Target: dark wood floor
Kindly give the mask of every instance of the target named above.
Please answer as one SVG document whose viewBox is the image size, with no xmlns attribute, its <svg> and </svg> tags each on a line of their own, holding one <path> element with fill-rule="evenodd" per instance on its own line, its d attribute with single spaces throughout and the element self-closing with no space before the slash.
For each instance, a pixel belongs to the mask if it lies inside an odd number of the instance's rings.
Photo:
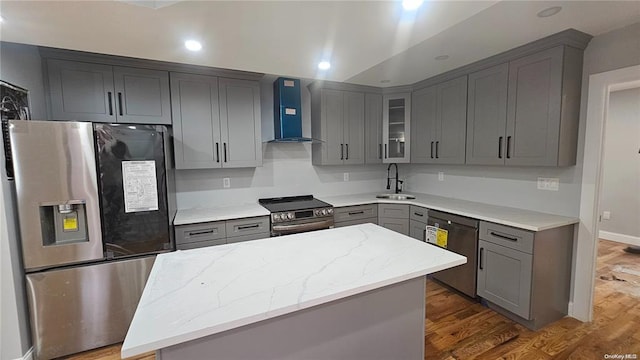
<svg viewBox="0 0 640 360">
<path fill-rule="evenodd" d="M 640 298 L 635 294 L 640 294 L 640 256 L 624 252 L 625 245 L 601 240 L 599 246 L 595 300 L 594 319 L 593 323 L 584 323 L 571 318 L 565 318 L 536 332 L 531 331 L 479 304 L 450 291 L 433 281 L 427 281 L 427 291 L 425 359 L 461 360 L 474 359 L 573 359 L 578 360 L 605 359 L 605 354 L 632 354 L 640 357 Z M 119 360 L 120 345 L 116 345 L 68 357 L 69 360 Z M 133 359 L 139 360 L 155 360 L 154 354 L 150 353 Z"/>
</svg>

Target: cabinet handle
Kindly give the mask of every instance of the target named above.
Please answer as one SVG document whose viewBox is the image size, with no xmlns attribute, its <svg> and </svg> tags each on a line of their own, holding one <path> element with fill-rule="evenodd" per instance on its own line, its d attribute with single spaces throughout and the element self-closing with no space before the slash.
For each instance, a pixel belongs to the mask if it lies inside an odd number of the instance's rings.
<svg viewBox="0 0 640 360">
<path fill-rule="evenodd" d="M 426 242 L 426 229 L 427 228 L 423 229 L 423 237 L 422 241 Z"/>
<path fill-rule="evenodd" d="M 382 159 L 382 144 L 379 144 L 379 159 Z"/>
<path fill-rule="evenodd" d="M 483 250 L 484 250 L 481 246 L 480 250 L 479 259 L 479 269 L 482 270 L 483 270 Z"/>
<path fill-rule="evenodd" d="M 216 162 L 218 163 L 220 162 L 219 149 L 219 143 L 217 142 L 215 143 L 216 149 Z"/>
<path fill-rule="evenodd" d="M 417 212 L 414 212 L 414 215 L 422 217 L 423 216 L 425 215 Z"/>
<path fill-rule="evenodd" d="M 388 155 L 387 146 L 386 142 L 384 145 L 385 149 L 384 154 L 385 152 L 385 159 L 387 159 Z"/>
<path fill-rule="evenodd" d="M 339 159 L 344 160 L 344 144 L 341 144 L 341 158 Z"/>
<path fill-rule="evenodd" d="M 364 211 L 362 210 L 360 211 L 348 212 L 348 215 L 353 215 L 364 214 Z"/>
<path fill-rule="evenodd" d="M 498 158 L 501 159 L 502 159 L 502 150 L 503 136 L 501 136 L 499 137 L 498 152 Z"/>
<path fill-rule="evenodd" d="M 118 92 L 119 111 L 120 116 L 123 116 L 123 106 L 122 93 L 120 92 Z"/>
<path fill-rule="evenodd" d="M 518 238 L 506 236 L 492 231 L 489 233 L 493 236 L 507 240 L 517 242 L 518 240 Z"/>
<path fill-rule="evenodd" d="M 112 116 L 113 116 L 113 106 L 112 93 L 110 92 L 108 92 L 108 99 L 109 115 Z"/>
<path fill-rule="evenodd" d="M 208 230 L 198 231 L 188 232 L 189 236 L 194 236 L 207 234 L 214 233 L 214 229 L 210 229 Z"/>
<path fill-rule="evenodd" d="M 506 157 L 507 159 L 511 158 L 510 152 L 511 140 L 511 136 L 507 136 L 506 151 Z"/>
<path fill-rule="evenodd" d="M 435 146 L 435 155 L 436 159 L 439 158 L 439 141 L 436 141 Z"/>
<path fill-rule="evenodd" d="M 345 144 L 346 152 L 346 160 L 350 159 L 349 158 L 349 144 Z"/>
<path fill-rule="evenodd" d="M 227 143 L 225 142 L 224 141 L 223 146 L 224 161 L 226 164 L 227 160 Z"/>
<path fill-rule="evenodd" d="M 238 230 L 242 230 L 255 228 L 259 228 L 259 224 L 257 223 L 255 224 L 242 226 L 238 226 Z"/>
<path fill-rule="evenodd" d="M 435 142 L 431 141 L 430 146 L 430 158 L 433 159 L 434 157 L 434 143 Z"/>
</svg>

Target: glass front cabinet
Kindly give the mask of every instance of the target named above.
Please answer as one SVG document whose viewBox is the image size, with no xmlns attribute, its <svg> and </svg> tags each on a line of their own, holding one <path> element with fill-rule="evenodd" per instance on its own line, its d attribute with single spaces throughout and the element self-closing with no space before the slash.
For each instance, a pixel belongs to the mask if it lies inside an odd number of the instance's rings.
<svg viewBox="0 0 640 360">
<path fill-rule="evenodd" d="M 411 93 L 405 93 L 390 94 L 384 95 L 383 102 L 383 163 L 410 163 L 410 125 Z"/>
</svg>

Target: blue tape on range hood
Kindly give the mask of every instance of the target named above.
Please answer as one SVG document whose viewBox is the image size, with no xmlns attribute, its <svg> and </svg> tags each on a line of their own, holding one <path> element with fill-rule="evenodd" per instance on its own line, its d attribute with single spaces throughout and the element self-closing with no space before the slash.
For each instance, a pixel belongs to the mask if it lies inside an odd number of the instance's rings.
<svg viewBox="0 0 640 360">
<path fill-rule="evenodd" d="M 311 139 L 302 137 L 302 128 L 301 95 L 300 80 L 280 77 L 274 83 L 274 129 L 275 141 L 288 142 L 296 142 L 311 141 Z"/>
</svg>

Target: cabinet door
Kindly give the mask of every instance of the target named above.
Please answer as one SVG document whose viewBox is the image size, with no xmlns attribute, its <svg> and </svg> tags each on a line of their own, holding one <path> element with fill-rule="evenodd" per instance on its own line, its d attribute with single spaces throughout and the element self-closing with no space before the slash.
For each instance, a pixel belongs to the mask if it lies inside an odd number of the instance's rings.
<svg viewBox="0 0 640 360">
<path fill-rule="evenodd" d="M 463 164 L 465 160 L 466 134 L 467 80 L 467 76 L 463 76 L 438 85 L 437 96 L 437 137 L 435 145 L 435 155 L 437 163 L 452 164 Z"/>
<path fill-rule="evenodd" d="M 436 113 L 437 93 L 435 85 L 412 93 L 412 110 L 411 153 L 411 163 L 432 163 L 436 162 L 435 155 L 436 127 Z"/>
<path fill-rule="evenodd" d="M 363 93 L 347 91 L 344 91 L 344 98 L 344 164 L 364 164 L 365 160 L 364 151 L 365 145 L 364 136 L 365 132 L 364 119 L 364 110 L 365 102 Z"/>
<path fill-rule="evenodd" d="M 378 94 L 365 94 L 365 147 L 365 162 L 368 164 L 377 164 L 382 163 L 382 111 L 382 95 Z"/>
<path fill-rule="evenodd" d="M 321 89 L 321 121 L 323 128 L 323 134 L 326 134 L 322 145 L 324 158 L 322 162 L 323 165 L 332 165 L 343 164 L 344 158 L 344 143 L 343 139 L 344 125 L 344 98 L 343 91 L 337 90 Z"/>
<path fill-rule="evenodd" d="M 171 94 L 175 160 L 177 169 L 220 168 L 221 164 L 220 122 L 218 100 L 218 78 L 210 76 L 175 73 L 171 73 Z"/>
<path fill-rule="evenodd" d="M 397 232 L 409 236 L 409 220 L 407 217 L 406 219 L 388 218 L 378 217 L 378 225 Z"/>
<path fill-rule="evenodd" d="M 383 132 L 384 156 L 383 163 L 389 163 L 399 162 L 400 163 L 409 162 L 410 158 L 410 129 L 411 95 L 407 93 L 387 95 L 383 96 Z"/>
<path fill-rule="evenodd" d="M 422 241 L 426 241 L 426 228 L 427 224 L 414 220 L 410 220 L 409 223 L 409 236 L 418 240 Z"/>
<path fill-rule="evenodd" d="M 525 319 L 530 319 L 530 312 L 532 269 L 532 255 L 481 240 L 480 239 L 478 253 L 477 295 Z"/>
<path fill-rule="evenodd" d="M 254 167 L 262 165 L 262 151 L 260 113 L 260 91 L 258 82 L 254 81 L 230 79 L 219 79 L 219 86 L 221 136 L 222 143 L 221 154 L 224 167 Z"/>
<path fill-rule="evenodd" d="M 469 75 L 468 86 L 466 163 L 481 165 L 503 165 L 505 157 L 506 127 L 508 73 L 508 62 Z"/>
<path fill-rule="evenodd" d="M 118 122 L 125 123 L 158 124 L 171 124 L 171 111 L 169 90 L 169 72 L 125 67 L 114 67 L 113 71 L 114 77 L 114 86 L 116 94 L 116 109 Z"/>
<path fill-rule="evenodd" d="M 113 72 L 111 66 L 62 60 L 48 59 L 47 65 L 51 106 L 51 120 L 91 121 L 98 122 L 116 122 L 115 99 L 113 84 Z"/>
<path fill-rule="evenodd" d="M 507 140 L 506 165 L 517 165 L 557 166 L 559 134 L 560 124 L 563 48 L 560 46 L 510 62 L 509 67 L 509 85 L 507 123 Z"/>
</svg>

